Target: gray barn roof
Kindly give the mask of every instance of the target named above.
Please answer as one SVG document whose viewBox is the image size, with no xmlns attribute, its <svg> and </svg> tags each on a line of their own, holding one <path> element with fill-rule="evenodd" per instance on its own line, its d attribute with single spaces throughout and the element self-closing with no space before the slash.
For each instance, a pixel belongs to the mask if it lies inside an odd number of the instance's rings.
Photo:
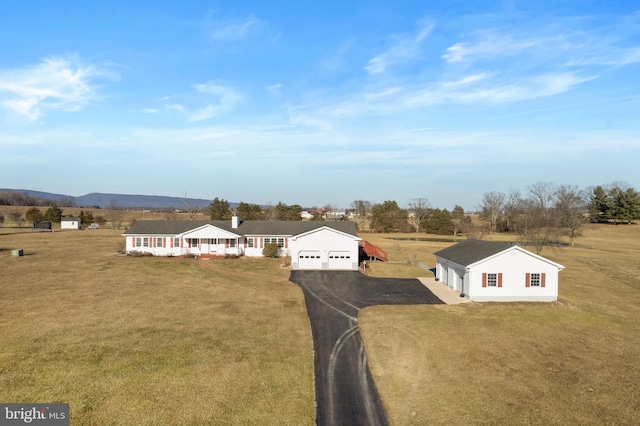
<svg viewBox="0 0 640 426">
<path fill-rule="evenodd" d="M 181 234 L 204 225 L 211 225 L 226 231 L 243 236 L 250 235 L 281 236 L 289 236 L 298 235 L 325 226 L 353 236 L 357 236 L 354 222 L 343 221 L 241 221 L 238 228 L 232 228 L 231 220 L 197 221 L 180 220 L 176 221 L 164 220 L 141 220 L 134 223 L 123 235 L 174 235 Z"/>
<path fill-rule="evenodd" d="M 434 253 L 437 256 L 456 263 L 463 266 L 469 266 L 481 260 L 501 252 L 515 245 L 511 243 L 482 241 L 473 239 L 469 239 L 459 242 L 459 243 Z"/>
</svg>

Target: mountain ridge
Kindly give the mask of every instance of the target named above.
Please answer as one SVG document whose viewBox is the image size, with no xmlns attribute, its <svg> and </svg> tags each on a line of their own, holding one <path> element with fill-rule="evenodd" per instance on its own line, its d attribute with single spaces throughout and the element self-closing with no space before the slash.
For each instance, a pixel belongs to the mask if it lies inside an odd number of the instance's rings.
<svg viewBox="0 0 640 426">
<path fill-rule="evenodd" d="M 32 190 L 24 189 L 0 188 L 0 192 L 24 193 L 35 198 L 42 198 L 57 201 L 68 199 L 73 200 L 76 207 L 94 207 L 105 208 L 115 204 L 120 207 L 127 208 L 153 208 L 162 209 L 166 208 L 185 209 L 185 198 L 181 197 L 150 195 L 103 193 L 91 193 L 80 196 L 76 196 Z M 193 198 L 186 198 L 186 200 L 191 207 L 203 208 L 208 206 L 212 200 Z M 228 202 L 231 208 L 237 207 L 238 203 Z"/>
</svg>

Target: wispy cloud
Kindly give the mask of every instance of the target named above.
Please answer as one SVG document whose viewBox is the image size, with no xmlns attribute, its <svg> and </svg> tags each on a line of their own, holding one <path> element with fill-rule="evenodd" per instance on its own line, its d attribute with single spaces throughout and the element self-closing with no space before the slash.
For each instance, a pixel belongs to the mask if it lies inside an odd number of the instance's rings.
<svg viewBox="0 0 640 426">
<path fill-rule="evenodd" d="M 265 26 L 265 22 L 252 15 L 241 18 L 235 18 L 216 16 L 213 12 L 207 17 L 205 29 L 207 37 L 211 41 L 220 41 L 225 42 L 241 40 L 249 36 L 251 32 L 260 32 L 261 28 Z"/>
<path fill-rule="evenodd" d="M 392 40 L 390 48 L 370 59 L 367 66 L 365 66 L 365 70 L 371 75 L 381 74 L 385 72 L 391 67 L 399 63 L 403 63 L 411 60 L 417 57 L 421 54 L 421 50 L 420 46 L 432 30 L 433 25 L 423 24 L 422 28 L 414 35 L 402 34 L 390 36 Z"/>
<path fill-rule="evenodd" d="M 29 67 L 0 71 L 0 99 L 5 107 L 33 122 L 39 120 L 47 111 L 77 111 L 98 98 L 97 90 L 99 86 L 93 82 L 101 78 L 117 78 L 116 75 L 95 65 L 88 65 L 83 63 L 75 57 L 51 57 L 44 60 L 39 64 Z"/>
<path fill-rule="evenodd" d="M 190 123 L 209 119 L 215 117 L 224 112 L 233 109 L 242 101 L 243 97 L 234 89 L 219 82 L 213 81 L 193 85 L 195 92 L 180 97 L 185 98 L 190 104 L 201 103 L 206 104 L 201 107 L 189 107 L 181 103 L 166 104 L 165 108 L 182 113 Z M 166 99 L 174 99 L 179 98 L 179 96 L 171 96 Z"/>
</svg>

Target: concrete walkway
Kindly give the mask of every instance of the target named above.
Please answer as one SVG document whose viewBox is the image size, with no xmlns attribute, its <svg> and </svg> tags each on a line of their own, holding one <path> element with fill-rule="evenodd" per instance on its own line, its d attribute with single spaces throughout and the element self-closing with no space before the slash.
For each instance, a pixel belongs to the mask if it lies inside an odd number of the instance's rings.
<svg viewBox="0 0 640 426">
<path fill-rule="evenodd" d="M 471 301 L 466 297 L 460 297 L 460 293 L 451 289 L 445 284 L 439 281 L 436 281 L 434 277 L 418 277 L 418 280 L 424 285 L 435 295 L 446 304 L 450 305 L 452 304 L 467 303 Z"/>
</svg>

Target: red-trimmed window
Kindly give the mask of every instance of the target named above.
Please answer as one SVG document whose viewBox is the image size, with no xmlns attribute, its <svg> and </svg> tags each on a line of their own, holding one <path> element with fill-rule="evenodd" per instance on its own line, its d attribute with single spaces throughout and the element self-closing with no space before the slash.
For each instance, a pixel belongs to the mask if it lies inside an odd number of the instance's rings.
<svg viewBox="0 0 640 426">
<path fill-rule="evenodd" d="M 496 287 L 501 288 L 502 286 L 502 273 L 483 273 L 482 276 L 482 287 Z"/>
<path fill-rule="evenodd" d="M 544 273 L 526 273 L 526 281 L 525 286 L 528 287 L 545 287 L 546 283 L 546 274 Z"/>
</svg>

